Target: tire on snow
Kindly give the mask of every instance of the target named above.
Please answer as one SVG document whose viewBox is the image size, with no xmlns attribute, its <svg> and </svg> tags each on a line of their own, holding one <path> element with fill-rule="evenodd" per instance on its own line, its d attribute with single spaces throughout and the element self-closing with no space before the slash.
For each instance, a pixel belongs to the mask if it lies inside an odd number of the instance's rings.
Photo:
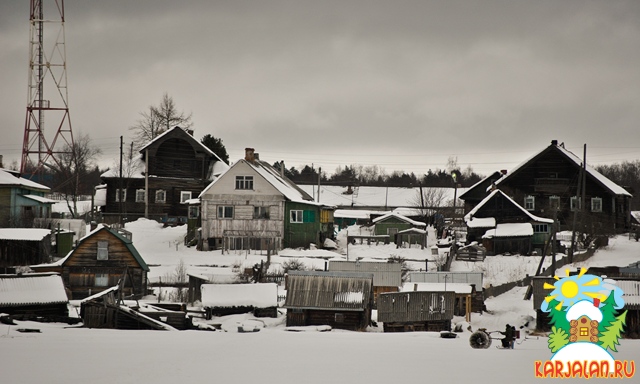
<svg viewBox="0 0 640 384">
<path fill-rule="evenodd" d="M 477 349 L 488 349 L 491 345 L 491 339 L 490 335 L 483 331 L 476 331 L 470 336 L 469 343 L 472 348 Z"/>
</svg>

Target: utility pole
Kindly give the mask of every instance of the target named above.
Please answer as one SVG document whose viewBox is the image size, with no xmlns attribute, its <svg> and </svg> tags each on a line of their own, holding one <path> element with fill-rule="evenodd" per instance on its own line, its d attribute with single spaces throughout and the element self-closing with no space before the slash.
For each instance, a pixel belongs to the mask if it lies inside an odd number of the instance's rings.
<svg viewBox="0 0 640 384">
<path fill-rule="evenodd" d="M 573 217 L 572 228 L 571 247 L 569 253 L 569 263 L 573 263 L 574 248 L 575 246 L 576 224 L 578 216 L 578 212 L 583 209 L 585 189 L 585 185 L 586 157 L 586 144 L 584 144 L 583 161 L 580 169 L 576 191 L 576 202 L 578 206 L 574 208 L 574 215 Z"/>
<path fill-rule="evenodd" d="M 119 188 L 117 194 L 117 198 L 119 202 L 119 222 L 122 226 L 123 203 L 123 199 L 124 195 L 123 190 L 123 179 L 122 175 L 123 171 L 122 167 L 123 157 L 123 136 L 120 136 L 120 153 L 119 176 Z"/>
</svg>

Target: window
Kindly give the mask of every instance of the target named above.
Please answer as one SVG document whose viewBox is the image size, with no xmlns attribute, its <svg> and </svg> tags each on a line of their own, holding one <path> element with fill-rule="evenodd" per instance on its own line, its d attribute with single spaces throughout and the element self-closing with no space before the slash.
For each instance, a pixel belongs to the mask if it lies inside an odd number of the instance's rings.
<svg viewBox="0 0 640 384">
<path fill-rule="evenodd" d="M 524 202 L 524 208 L 527 210 L 531 211 L 535 209 L 535 197 L 533 196 L 526 196 Z"/>
<path fill-rule="evenodd" d="M 94 285 L 98 287 L 104 287 L 108 286 L 109 276 L 108 274 L 102 273 L 96 273 L 95 276 L 95 281 Z"/>
<path fill-rule="evenodd" d="M 186 201 L 191 199 L 192 193 L 191 191 L 181 191 L 180 196 L 180 201 L 181 203 L 185 203 Z"/>
<path fill-rule="evenodd" d="M 233 217 L 233 206 L 218 206 L 218 218 L 232 219 Z"/>
<path fill-rule="evenodd" d="M 548 233 L 548 225 L 546 224 L 533 224 L 533 227 L 534 233 Z"/>
<path fill-rule="evenodd" d="M 119 201 L 125 202 L 126 200 L 126 189 L 116 189 L 116 193 L 115 200 L 117 202 L 121 202 Z"/>
<path fill-rule="evenodd" d="M 591 199 L 591 211 L 594 212 L 602 212 L 602 198 L 595 197 Z"/>
<path fill-rule="evenodd" d="M 587 327 L 580 327 L 580 336 L 584 337 L 585 336 L 589 336 L 589 328 Z"/>
<path fill-rule="evenodd" d="M 293 223 L 302 223 L 303 221 L 303 210 L 291 210 L 290 213 L 290 222 Z"/>
<path fill-rule="evenodd" d="M 549 205 L 551 209 L 556 209 L 556 210 L 560 208 L 560 197 L 558 196 L 550 196 L 549 199 Z"/>
<path fill-rule="evenodd" d="M 188 213 L 188 218 L 190 219 L 194 219 L 199 217 L 199 207 L 197 206 L 189 206 Z"/>
<path fill-rule="evenodd" d="M 343 323 L 344 321 L 344 314 L 340 313 L 335 313 L 334 316 L 334 322 L 337 323 Z"/>
<path fill-rule="evenodd" d="M 106 241 L 98 241 L 97 244 L 97 260 L 108 260 L 108 242 Z"/>
<path fill-rule="evenodd" d="M 580 208 L 580 199 L 576 196 L 572 196 L 570 202 L 570 207 L 571 211 L 579 210 Z"/>
<path fill-rule="evenodd" d="M 253 190 L 253 176 L 236 176 L 236 184 L 235 188 L 239 190 Z"/>
<path fill-rule="evenodd" d="M 145 201 L 145 190 L 143 189 L 137 189 L 136 192 L 136 199 L 135 201 L 139 203 L 140 202 L 144 203 Z"/>
<path fill-rule="evenodd" d="M 166 194 L 165 190 L 157 190 L 155 194 L 155 202 L 158 203 L 165 203 L 166 201 Z"/>
<path fill-rule="evenodd" d="M 254 211 L 253 218 L 256 219 L 268 219 L 270 218 L 269 213 L 269 207 L 260 207 L 256 206 L 255 208 L 254 206 Z"/>
</svg>

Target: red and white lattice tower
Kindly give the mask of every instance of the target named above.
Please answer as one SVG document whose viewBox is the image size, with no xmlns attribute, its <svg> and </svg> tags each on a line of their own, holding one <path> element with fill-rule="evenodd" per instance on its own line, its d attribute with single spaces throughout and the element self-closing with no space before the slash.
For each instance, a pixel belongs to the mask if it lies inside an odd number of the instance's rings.
<svg viewBox="0 0 640 384">
<path fill-rule="evenodd" d="M 30 44 L 28 96 L 21 165 L 21 173 L 41 174 L 44 166 L 60 168 L 60 158 L 65 155 L 72 155 L 73 137 L 69 113 L 67 82 L 66 51 L 64 27 L 64 0 L 30 0 Z M 49 139 L 45 135 L 45 120 L 47 124 Z M 47 14 L 50 19 L 45 19 L 45 2 Z M 46 25 L 47 36 L 43 33 Z"/>
</svg>

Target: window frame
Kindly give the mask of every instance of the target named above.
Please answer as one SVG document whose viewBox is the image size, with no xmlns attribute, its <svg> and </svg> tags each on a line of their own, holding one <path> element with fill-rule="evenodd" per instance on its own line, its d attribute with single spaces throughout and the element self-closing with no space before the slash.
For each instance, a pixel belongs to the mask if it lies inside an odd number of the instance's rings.
<svg viewBox="0 0 640 384">
<path fill-rule="evenodd" d="M 180 194 L 180 202 L 181 204 L 185 203 L 192 198 L 192 191 L 181 191 Z M 188 198 L 185 199 L 185 195 L 186 197 L 188 194 Z"/>
<path fill-rule="evenodd" d="M 117 188 L 115 191 L 116 191 L 115 202 L 126 202 L 127 190 L 126 188 L 122 188 L 122 189 Z M 120 200 L 120 198 L 122 195 L 122 200 Z"/>
<path fill-rule="evenodd" d="M 268 206 L 254 206 L 253 219 L 265 220 L 269 220 L 270 218 L 270 207 Z"/>
<path fill-rule="evenodd" d="M 524 199 L 524 206 L 525 210 L 530 211 L 534 211 L 535 209 L 535 196 L 530 195 L 526 195 Z"/>
<path fill-rule="evenodd" d="M 233 219 L 234 213 L 234 206 L 230 206 L 220 205 L 217 207 L 217 211 L 218 215 L 217 218 L 220 219 Z M 229 212 L 230 212 L 230 216 L 225 215 Z"/>
<path fill-rule="evenodd" d="M 591 200 L 591 211 L 596 213 L 603 212 L 603 199 L 599 197 L 592 197 Z M 600 204 L 599 205 L 598 209 L 593 208 L 596 204 Z"/>
<path fill-rule="evenodd" d="M 253 190 L 254 185 L 254 181 L 253 176 L 245 176 L 239 175 L 235 177 L 235 189 L 238 190 Z"/>
<path fill-rule="evenodd" d="M 580 198 L 577 196 L 572 196 L 570 199 L 570 211 L 574 211 L 578 210 L 579 211 L 581 209 L 580 204 Z"/>
<path fill-rule="evenodd" d="M 293 210 L 294 209 L 290 210 L 290 223 L 295 224 L 300 224 L 304 222 L 304 210 L 297 210 L 299 209 Z"/>
<path fill-rule="evenodd" d="M 166 191 L 162 189 L 159 189 L 155 191 L 155 202 L 158 203 L 166 203 Z M 162 199 L 159 199 L 158 197 L 160 193 L 162 195 Z"/>
<path fill-rule="evenodd" d="M 145 194 L 145 189 L 136 189 L 135 198 L 135 202 L 138 203 L 143 203 L 145 202 L 145 198 L 146 192 Z"/>
<path fill-rule="evenodd" d="M 109 242 L 107 241 L 97 241 L 96 245 L 97 247 L 96 260 L 103 261 L 109 260 Z"/>
<path fill-rule="evenodd" d="M 94 278 L 94 286 L 99 287 L 108 287 L 109 285 L 109 274 L 107 273 L 95 273 Z"/>
<path fill-rule="evenodd" d="M 561 202 L 561 198 L 560 197 L 556 195 L 553 195 L 549 197 L 549 206 L 552 210 L 553 209 L 559 210 L 560 208 Z"/>
</svg>

